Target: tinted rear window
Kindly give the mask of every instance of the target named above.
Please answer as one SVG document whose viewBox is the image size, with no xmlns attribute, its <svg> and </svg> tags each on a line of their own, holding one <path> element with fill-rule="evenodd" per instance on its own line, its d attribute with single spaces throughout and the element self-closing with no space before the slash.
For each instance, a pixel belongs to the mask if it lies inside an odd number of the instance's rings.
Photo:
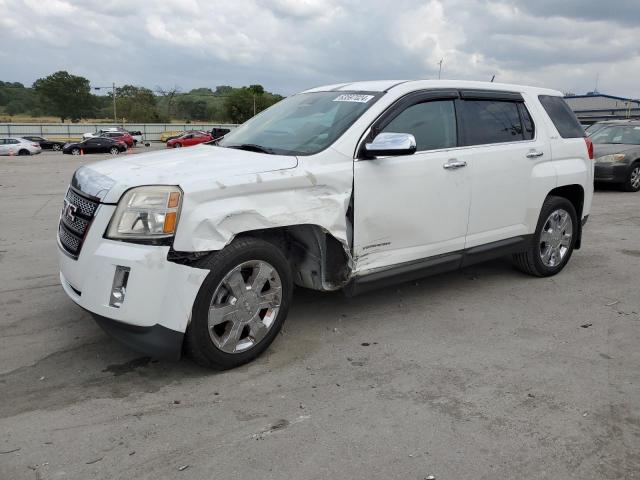
<svg viewBox="0 0 640 480">
<path fill-rule="evenodd" d="M 562 138 L 578 138 L 586 136 L 584 130 L 573 112 L 562 97 L 541 95 L 540 94 L 539 99 L 545 110 L 549 116 Z"/>
<path fill-rule="evenodd" d="M 464 100 L 462 104 L 465 136 L 464 145 L 478 145 L 521 141 L 525 139 L 519 110 L 517 102 L 485 100 Z M 533 125 L 529 116 L 528 137 L 533 135 Z"/>
</svg>

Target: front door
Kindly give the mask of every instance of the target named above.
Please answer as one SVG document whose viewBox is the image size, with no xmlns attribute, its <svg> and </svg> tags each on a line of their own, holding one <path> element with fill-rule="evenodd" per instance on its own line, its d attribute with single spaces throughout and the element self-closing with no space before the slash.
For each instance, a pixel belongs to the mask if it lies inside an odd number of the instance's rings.
<svg viewBox="0 0 640 480">
<path fill-rule="evenodd" d="M 354 253 L 357 273 L 365 273 L 377 269 L 464 249 L 470 203 L 470 171 L 457 158 L 458 148 L 456 118 L 453 95 L 438 98 L 432 93 L 414 96 L 410 101 L 403 101 L 401 107 L 393 108 L 372 127 L 375 133 L 389 132 L 414 134 L 418 150 L 412 155 L 358 159 L 354 164 Z"/>
</svg>

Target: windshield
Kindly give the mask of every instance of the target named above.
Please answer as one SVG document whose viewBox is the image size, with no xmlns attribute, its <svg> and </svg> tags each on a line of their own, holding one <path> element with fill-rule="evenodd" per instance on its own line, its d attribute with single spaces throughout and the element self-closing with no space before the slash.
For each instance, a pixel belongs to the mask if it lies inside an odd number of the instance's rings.
<svg viewBox="0 0 640 480">
<path fill-rule="evenodd" d="M 343 134 L 381 95 L 380 93 L 362 92 L 337 92 L 333 91 L 298 94 L 284 99 L 227 134 L 217 144 L 224 147 L 251 149 L 268 153 L 291 155 L 310 155 L 324 150 Z"/>
<path fill-rule="evenodd" d="M 592 141 L 596 144 L 625 144 L 640 145 L 640 125 L 618 125 L 616 126 L 610 126 L 598 131 L 592 135 Z"/>
</svg>

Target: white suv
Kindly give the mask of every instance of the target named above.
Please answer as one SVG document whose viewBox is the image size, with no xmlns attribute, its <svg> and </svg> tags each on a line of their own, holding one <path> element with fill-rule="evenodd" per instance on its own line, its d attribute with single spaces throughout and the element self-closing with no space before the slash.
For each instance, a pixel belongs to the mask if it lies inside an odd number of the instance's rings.
<svg viewBox="0 0 640 480">
<path fill-rule="evenodd" d="M 187 149 L 172 150 L 101 162 L 76 170 L 66 195 L 58 232 L 61 280 L 66 293 L 113 335 L 134 348 L 154 356 L 178 358 L 183 347 L 201 364 L 223 369 L 246 363 L 266 349 L 280 330 L 290 307 L 293 285 L 324 291 L 343 289 L 349 296 L 380 286 L 455 269 L 500 256 L 512 255 L 517 269 L 542 278 L 560 272 L 581 242 L 582 229 L 590 210 L 593 192 L 592 146 L 558 91 L 502 84 L 454 81 L 374 81 L 320 87 L 288 97 L 217 141 Z"/>
</svg>

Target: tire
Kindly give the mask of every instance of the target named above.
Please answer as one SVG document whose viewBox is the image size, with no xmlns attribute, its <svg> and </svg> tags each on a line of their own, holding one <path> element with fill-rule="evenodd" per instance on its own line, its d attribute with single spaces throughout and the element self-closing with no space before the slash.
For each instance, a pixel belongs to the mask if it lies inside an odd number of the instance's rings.
<svg viewBox="0 0 640 480">
<path fill-rule="evenodd" d="M 640 191 L 640 161 L 636 161 L 631 167 L 626 181 L 622 185 L 623 191 L 634 192 Z"/>
<path fill-rule="evenodd" d="M 120 149 L 116 147 L 112 147 L 109 151 L 110 154 L 112 155 L 116 155 L 120 154 Z"/>
<path fill-rule="evenodd" d="M 174 143 L 173 147 L 176 148 L 181 148 L 182 146 L 182 144 L 178 142 Z"/>
<path fill-rule="evenodd" d="M 527 251 L 519 253 L 513 255 L 515 267 L 519 270 L 532 276 L 543 277 L 551 276 L 560 272 L 568 262 L 572 254 L 580 227 L 575 209 L 572 203 L 564 197 L 548 196 L 542 206 L 536 230 Z M 562 223 L 566 220 L 568 222 L 563 228 Z"/>
<path fill-rule="evenodd" d="M 18 151 L 18 155 L 22 156 L 26 156 L 31 155 L 30 151 L 25 149 L 22 149 Z"/>
<path fill-rule="evenodd" d="M 197 261 L 194 266 L 210 270 L 196 297 L 192 310 L 192 318 L 185 334 L 186 353 L 197 363 L 203 366 L 219 370 L 229 369 L 248 363 L 266 350 L 276 337 L 282 326 L 288 313 L 293 287 L 291 270 L 288 262 L 281 250 L 271 243 L 256 238 L 246 237 L 234 241 L 222 250 L 211 254 Z M 247 285 L 259 285 L 262 281 L 264 286 L 251 289 Z M 220 313 L 210 315 L 215 309 L 217 304 Z M 234 287 L 242 294 L 234 295 Z"/>
<path fill-rule="evenodd" d="M 59 151 L 61 150 L 61 146 L 58 144 L 53 144 L 52 149 L 55 151 Z"/>
<path fill-rule="evenodd" d="M 80 155 L 81 151 L 79 150 L 81 149 L 75 148 L 71 150 L 71 154 L 74 155 Z"/>
</svg>

